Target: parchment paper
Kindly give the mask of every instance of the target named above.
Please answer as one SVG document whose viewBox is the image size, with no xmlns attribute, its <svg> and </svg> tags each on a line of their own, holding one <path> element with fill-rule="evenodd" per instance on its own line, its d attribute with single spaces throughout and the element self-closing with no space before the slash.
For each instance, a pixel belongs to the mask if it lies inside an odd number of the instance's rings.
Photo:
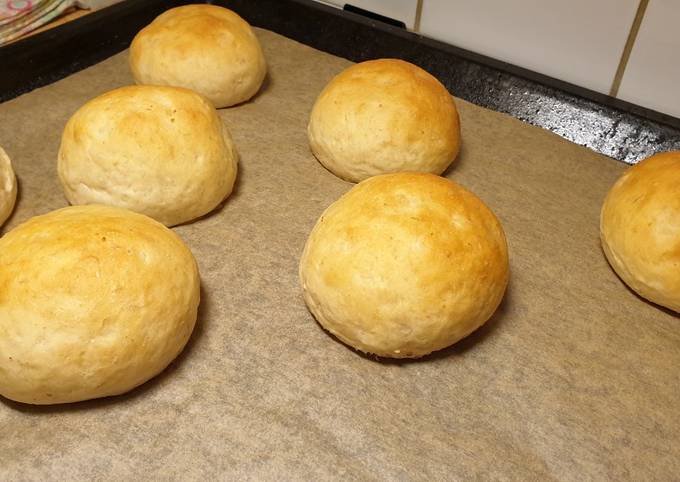
<svg viewBox="0 0 680 482">
<path fill-rule="evenodd" d="M 307 311 L 298 288 L 297 265 L 306 237 L 323 209 L 352 186 L 326 171 L 309 152 L 305 129 L 314 100 L 327 81 L 350 63 L 263 30 L 258 31 L 270 67 L 264 90 L 250 103 L 221 111 L 242 156 L 237 189 L 222 209 L 198 221 L 175 229 L 193 250 L 201 269 L 203 293 L 198 326 L 185 352 L 160 376 L 125 396 L 54 407 L 33 407 L 3 400 L 0 404 L 0 478 L 6 480 L 263 479 L 430 480 L 679 480 L 680 468 L 680 318 L 637 297 L 613 274 L 600 249 L 598 235 L 599 210 L 607 190 L 626 166 L 506 116 L 458 100 L 463 129 L 463 151 L 447 175 L 477 193 L 499 215 L 508 236 L 512 273 L 510 287 L 498 312 L 481 330 L 451 348 L 416 362 L 382 362 L 358 354 L 327 335 Z M 125 52 L 100 64 L 0 106 L 0 143 L 12 158 L 21 185 L 18 206 L 5 231 L 30 217 L 67 205 L 57 180 L 56 158 L 61 132 L 69 116 L 86 100 L 131 81 Z"/>
</svg>

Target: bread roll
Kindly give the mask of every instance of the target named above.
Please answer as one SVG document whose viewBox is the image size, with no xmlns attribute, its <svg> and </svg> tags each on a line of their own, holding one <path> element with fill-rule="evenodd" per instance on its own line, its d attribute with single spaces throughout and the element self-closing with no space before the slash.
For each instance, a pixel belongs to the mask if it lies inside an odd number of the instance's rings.
<svg viewBox="0 0 680 482">
<path fill-rule="evenodd" d="M 160 372 L 181 352 L 192 332 L 196 320 L 199 301 L 199 277 L 195 260 L 187 247 L 172 231 L 148 217 L 118 208 L 92 205 L 66 208 L 33 218 L 0 238 L 0 343 L 0 394 L 12 400 L 34 404 L 52 404 L 78 401 L 123 393 L 145 382 Z"/>
<path fill-rule="evenodd" d="M 125 208 L 145 214 L 169 226 L 190 221 L 211 211 L 231 193 L 237 172 L 237 154 L 228 131 L 219 118 L 215 109 L 204 97 L 185 89 L 159 86 L 128 86 L 111 91 L 88 102 L 73 115 L 65 127 L 58 156 L 58 173 L 67 198 L 71 204 L 106 204 Z"/>
<path fill-rule="evenodd" d="M 308 136 L 312 152 L 325 167 L 338 176 L 348 181 L 357 182 L 374 175 L 402 171 L 415 171 L 441 174 L 457 156 L 461 144 L 459 118 L 453 98 L 439 81 L 422 69 L 405 61 L 390 59 L 382 59 L 357 64 L 336 75 L 320 94 L 313 108 L 308 128 Z"/>
<path fill-rule="evenodd" d="M 130 47 L 130 65 L 137 84 L 171 85 L 189 88 L 207 97 L 218 108 L 234 105 L 250 99 L 259 89 L 265 77 L 266 65 L 263 53 L 259 43 L 248 23 L 231 10 L 213 5 L 188 5 L 167 10 L 136 35 Z"/>
<path fill-rule="evenodd" d="M 323 213 L 309 236 L 300 263 L 300 276 L 304 298 L 310 310 L 323 327 L 344 342 L 361 351 L 394 358 L 419 357 L 451 345 L 469 334 L 489 319 L 502 299 L 509 277 L 508 259 L 505 235 L 498 220 L 478 197 L 453 182 L 435 175 L 418 173 L 400 173 L 376 176 L 360 183 L 334 203 Z"/>
<path fill-rule="evenodd" d="M 11 162 L 5 151 L 0 146 L 0 225 L 4 223 L 12 213 L 16 201 L 17 191 L 17 186 L 16 179 Z"/>
<path fill-rule="evenodd" d="M 680 313 L 680 152 L 668 152 L 655 155 L 630 168 L 621 176 L 608 193 L 601 210 L 600 231 L 603 251 L 612 268 L 629 287 L 646 299 Z"/>
</svg>

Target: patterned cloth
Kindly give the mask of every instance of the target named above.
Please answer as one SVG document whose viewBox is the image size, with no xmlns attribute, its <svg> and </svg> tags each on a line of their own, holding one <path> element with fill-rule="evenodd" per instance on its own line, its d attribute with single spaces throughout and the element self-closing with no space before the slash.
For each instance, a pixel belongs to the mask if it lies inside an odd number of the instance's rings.
<svg viewBox="0 0 680 482">
<path fill-rule="evenodd" d="M 76 0 L 0 0 L 0 45 L 7 43 L 51 21 L 59 16 L 68 9 L 80 3 Z"/>
</svg>

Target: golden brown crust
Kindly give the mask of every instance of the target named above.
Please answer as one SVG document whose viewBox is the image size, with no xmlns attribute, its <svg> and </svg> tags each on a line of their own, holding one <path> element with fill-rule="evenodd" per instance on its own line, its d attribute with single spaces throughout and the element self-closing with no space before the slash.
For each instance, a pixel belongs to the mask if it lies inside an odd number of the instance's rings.
<svg viewBox="0 0 680 482">
<path fill-rule="evenodd" d="M 138 84 L 171 85 L 189 88 L 207 97 L 218 108 L 234 105 L 250 99 L 259 89 L 266 74 L 266 63 L 259 43 L 248 23 L 231 10 L 213 5 L 188 5 L 167 10 L 136 35 L 130 47 L 130 64 L 133 75 Z"/>
<path fill-rule="evenodd" d="M 308 136 L 312 152 L 325 167 L 343 179 L 356 182 L 378 174 L 405 171 L 415 171 L 441 174 L 454 160 L 460 149 L 460 129 L 459 118 L 453 98 L 439 81 L 421 68 L 404 61 L 393 59 L 381 59 L 357 64 L 345 70 L 331 80 L 318 97 L 312 111 L 308 128 Z"/>
<path fill-rule="evenodd" d="M 10 159 L 4 150 L 0 146 L 0 225 L 4 223 L 12 213 L 15 205 L 17 194 L 17 183 Z"/>
<path fill-rule="evenodd" d="M 134 388 L 162 371 L 183 350 L 196 322 L 200 283 L 197 266 L 191 252 L 171 230 L 145 216 L 121 209 L 102 206 L 80 206 L 64 208 L 32 219 L 16 228 L 0 239 L 0 394 L 13 400 L 36 404 L 64 403 L 119 394 Z"/>
<path fill-rule="evenodd" d="M 305 301 L 321 325 L 346 343 L 362 351 L 388 357 L 418 357 L 453 344 L 482 325 L 498 307 L 508 282 L 509 271 L 506 240 L 501 225 L 491 211 L 473 194 L 451 181 L 431 174 L 402 173 L 376 176 L 360 183 L 334 203 L 323 213 L 309 237 L 300 264 L 300 276 Z"/>
<path fill-rule="evenodd" d="M 58 173 L 67 198 L 71 204 L 105 204 L 121 207 L 145 214 L 169 226 L 187 222 L 211 211 L 231 193 L 237 172 L 237 154 L 229 133 L 212 105 L 202 96 L 183 88 L 155 86 L 128 86 L 108 92 L 88 102 L 73 115 L 65 127 L 58 156 Z"/>
<path fill-rule="evenodd" d="M 602 207 L 600 227 L 603 250 L 611 266 L 626 284 L 644 298 L 680 313 L 680 151 L 656 154 L 628 169 L 614 185 L 609 192 Z"/>
</svg>

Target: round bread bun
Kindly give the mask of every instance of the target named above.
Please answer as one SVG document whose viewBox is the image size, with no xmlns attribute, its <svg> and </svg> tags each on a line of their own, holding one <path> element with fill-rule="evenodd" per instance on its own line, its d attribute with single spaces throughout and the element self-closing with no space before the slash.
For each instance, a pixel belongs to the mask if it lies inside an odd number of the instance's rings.
<svg viewBox="0 0 680 482">
<path fill-rule="evenodd" d="M 4 223 L 12 213 L 15 205 L 17 193 L 17 183 L 10 159 L 4 150 L 0 146 L 0 225 Z"/>
<path fill-rule="evenodd" d="M 459 152 L 461 140 L 459 118 L 453 98 L 439 81 L 423 69 L 404 61 L 392 59 L 381 59 L 357 64 L 345 70 L 331 80 L 318 97 L 312 111 L 308 128 L 309 141 L 312 152 L 325 167 L 339 177 L 356 183 L 373 175 L 404 171 L 426 172 L 440 174 L 451 164 Z"/>
<path fill-rule="evenodd" d="M 33 404 L 51 404 L 72 402 L 124 393 L 157 375 L 181 352 L 194 328 L 199 300 L 199 276 L 196 263 L 190 251 L 178 236 L 161 224 L 145 216 L 117 208 L 93 205 L 64 208 L 29 220 L 0 239 L 0 353 L 0 395 L 13 400 Z"/>
<path fill-rule="evenodd" d="M 300 273 L 303 295 L 309 309 L 323 327 L 342 341 L 363 352 L 394 358 L 416 358 L 451 345 L 471 333 L 489 319 L 499 305 L 508 282 L 509 272 L 506 239 L 499 221 L 480 199 L 454 182 L 431 174 L 415 173 L 399 173 L 376 176 L 360 183 L 334 203 L 323 213 L 309 236 L 300 263 Z"/>
<path fill-rule="evenodd" d="M 213 106 L 203 97 L 187 89 L 158 86 L 128 86 L 108 92 L 88 102 L 73 115 L 65 127 L 58 156 L 58 172 L 66 197 L 71 204 L 103 204 L 121 207 L 145 214 L 169 226 L 187 222 L 210 212 L 231 193 L 237 172 L 237 154 L 229 133 Z"/>
<path fill-rule="evenodd" d="M 608 193 L 601 211 L 600 228 L 602 247 L 607 260 L 618 275 L 629 287 L 641 296 L 655 303 L 680 313 L 680 151 L 657 154 L 628 169 L 617 181 Z"/>
<path fill-rule="evenodd" d="M 129 61 L 134 78 L 138 84 L 171 85 L 188 88 L 205 96 L 218 108 L 231 106 L 248 100 L 258 91 L 265 77 L 266 65 L 262 49 L 249 24 L 231 10 L 213 5 L 188 5 L 167 10 L 136 35 L 131 44 Z"/>
</svg>

